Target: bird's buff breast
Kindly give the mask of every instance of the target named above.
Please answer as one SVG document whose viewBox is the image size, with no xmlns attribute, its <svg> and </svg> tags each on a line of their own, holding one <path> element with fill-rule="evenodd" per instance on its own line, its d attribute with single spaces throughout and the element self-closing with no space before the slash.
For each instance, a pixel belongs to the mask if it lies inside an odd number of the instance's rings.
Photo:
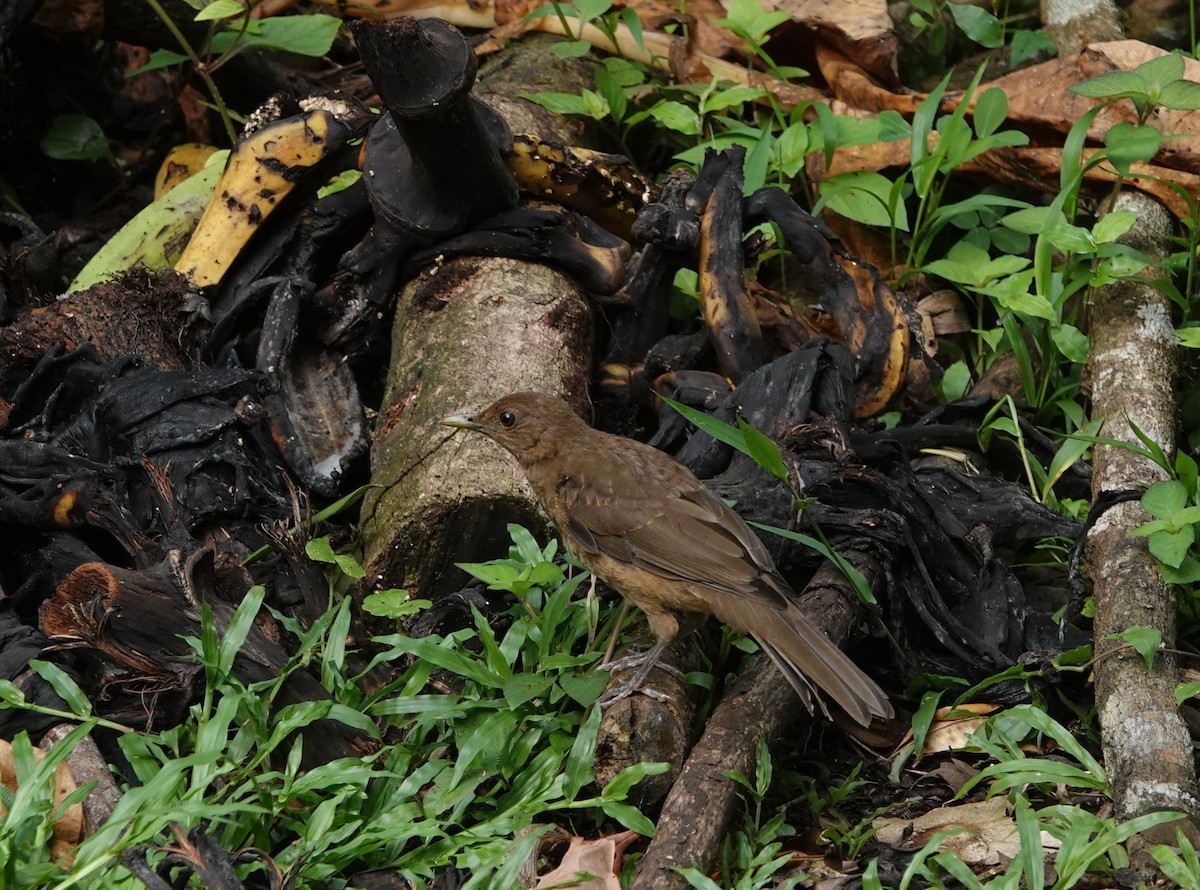
<svg viewBox="0 0 1200 890">
<path fill-rule="evenodd" d="M 707 600 L 697 592 L 693 583 L 666 577 L 642 567 L 623 562 L 607 555 L 580 552 L 567 541 L 567 546 L 589 571 L 646 613 L 696 614 L 711 615 Z"/>
</svg>

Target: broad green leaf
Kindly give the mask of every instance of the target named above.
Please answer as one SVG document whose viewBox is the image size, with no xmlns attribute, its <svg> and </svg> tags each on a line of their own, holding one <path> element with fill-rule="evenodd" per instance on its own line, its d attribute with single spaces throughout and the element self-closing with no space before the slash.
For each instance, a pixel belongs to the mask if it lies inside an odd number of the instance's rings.
<svg viewBox="0 0 1200 890">
<path fill-rule="evenodd" d="M 1149 125 L 1136 126 L 1132 124 L 1122 122 L 1116 124 L 1105 133 L 1105 143 L 1109 160 L 1121 171 L 1127 174 L 1132 163 L 1150 161 L 1159 151 L 1163 137 L 1158 129 Z"/>
<path fill-rule="evenodd" d="M 821 182 L 819 188 L 822 196 L 814 212 L 826 207 L 849 219 L 869 225 L 884 227 L 894 227 L 901 231 L 908 231 L 909 224 L 906 209 L 901 201 L 896 204 L 894 214 L 891 205 L 893 182 L 880 174 L 872 171 L 857 171 L 829 176 Z"/>
<path fill-rule="evenodd" d="M 521 570 L 509 561 L 498 560 L 486 563 L 456 563 L 457 567 L 465 571 L 488 585 L 489 589 L 511 591 L 514 584 L 520 579 Z"/>
<path fill-rule="evenodd" d="M 49 157 L 60 160 L 79 160 L 92 161 L 113 157 L 102 127 L 92 118 L 83 114 L 61 114 L 52 119 L 48 128 L 41 140 L 42 151 Z"/>
<path fill-rule="evenodd" d="M 960 360 L 950 365 L 945 371 L 938 385 L 942 397 L 946 402 L 956 401 L 964 396 L 971 383 L 971 371 L 964 361 Z"/>
<path fill-rule="evenodd" d="M 604 98 L 612 118 L 617 121 L 621 121 L 625 116 L 628 105 L 624 90 L 615 77 L 605 69 L 601 68 L 594 72 L 595 81 L 598 93 Z"/>
<path fill-rule="evenodd" d="M 948 3 L 945 7 L 950 13 L 959 29 L 971 39 L 985 48 L 994 49 L 1004 45 L 1004 25 L 990 12 L 983 8 L 966 4 Z"/>
<path fill-rule="evenodd" d="M 695 109 L 676 101 L 665 100 L 657 103 L 649 109 L 650 116 L 668 129 L 678 132 L 684 135 L 695 136 L 700 134 L 701 130 L 700 118 Z"/>
<path fill-rule="evenodd" d="M 1195 532 L 1193 526 L 1187 525 L 1174 531 L 1168 530 L 1159 531 L 1149 536 L 1148 543 L 1150 552 L 1165 565 L 1179 568 L 1195 540 Z"/>
<path fill-rule="evenodd" d="M 1039 53 L 1043 53 L 1050 57 L 1057 55 L 1057 47 L 1043 28 L 1035 30 L 1017 30 L 1012 33 L 1010 63 L 1015 69 L 1021 63 Z"/>
<path fill-rule="evenodd" d="M 1001 224 L 1016 231 L 1031 235 L 1037 235 L 1050 228 L 1055 223 L 1059 221 L 1065 222 L 1061 213 L 1050 207 L 1029 207 L 1004 216 L 1001 220 Z"/>
<path fill-rule="evenodd" d="M 1183 57 L 1176 53 L 1169 53 L 1148 60 L 1140 65 L 1135 70 L 1136 74 L 1145 80 L 1151 87 L 1164 88 L 1171 83 L 1179 81 L 1185 74 L 1185 63 Z"/>
<path fill-rule="evenodd" d="M 222 20 L 236 16 L 245 15 L 247 11 L 245 6 L 235 0 L 214 0 L 198 12 L 194 18 L 197 22 Z"/>
<path fill-rule="evenodd" d="M 537 697 L 544 695 L 553 683 L 552 678 L 523 673 L 515 675 L 504 682 L 501 688 L 508 706 L 515 709 Z"/>
<path fill-rule="evenodd" d="M 751 458 L 761 467 L 765 469 L 786 485 L 790 485 L 790 476 L 779 446 L 775 441 L 748 424 L 739 416 L 738 425 L 743 434 L 746 448 Z"/>
<path fill-rule="evenodd" d="M 807 126 L 803 123 L 796 123 L 791 125 L 780 134 L 776 141 L 776 149 L 778 153 L 780 171 L 787 177 L 795 177 L 804 168 L 805 158 L 809 147 Z"/>
<path fill-rule="evenodd" d="M 409 616 L 431 606 L 431 600 L 411 599 L 408 591 L 394 588 L 367 595 L 363 600 L 363 609 L 370 614 L 380 617 L 396 619 Z"/>
<path fill-rule="evenodd" d="M 1160 573 L 1164 581 L 1169 584 L 1190 585 L 1200 581 L 1200 561 L 1189 554 L 1184 558 L 1179 566 L 1174 567 L 1161 562 L 1159 566 Z"/>
<path fill-rule="evenodd" d="M 1146 79 L 1135 73 L 1123 71 L 1113 71 L 1102 74 L 1069 88 L 1069 91 L 1085 97 L 1101 99 L 1136 96 L 1146 96 L 1149 92 L 1150 86 Z"/>
<path fill-rule="evenodd" d="M 26 704 L 26 700 L 24 694 L 20 688 L 7 679 L 0 680 L 0 702 L 11 707 L 20 707 Z"/>
<path fill-rule="evenodd" d="M 1198 492 L 1198 477 L 1200 477 L 1200 468 L 1192 457 L 1181 450 L 1176 456 L 1175 465 L 1177 475 L 1180 482 L 1183 486 L 1191 499 L 1196 499 Z"/>
<path fill-rule="evenodd" d="M 1178 704 L 1182 704 L 1187 699 L 1200 695 L 1200 681 L 1191 681 L 1193 682 L 1183 683 L 1176 687 L 1175 694 L 1175 698 Z"/>
<path fill-rule="evenodd" d="M 747 87 L 734 87 L 726 89 L 718 89 L 703 100 L 703 110 L 707 113 L 738 107 L 748 102 L 758 101 L 768 95 L 764 90 Z M 803 130 L 803 124 L 793 126 L 800 126 Z"/>
<path fill-rule="evenodd" d="M 552 53 L 562 59 L 575 58 L 579 58 L 587 54 L 591 49 L 591 44 L 585 40 L 575 40 L 555 43 L 551 48 Z"/>
<path fill-rule="evenodd" d="M 1141 499 L 1141 504 L 1146 511 L 1157 518 L 1168 519 L 1185 507 L 1188 499 L 1187 490 L 1183 484 L 1174 480 L 1169 480 L 1156 483 L 1149 487 Z"/>
<path fill-rule="evenodd" d="M 605 98 L 600 94 L 594 91 L 585 89 L 581 93 L 581 97 L 583 101 L 584 113 L 588 116 L 595 120 L 601 120 L 610 115 L 611 110 Z"/>
<path fill-rule="evenodd" d="M 1121 640 L 1136 650 L 1142 657 L 1148 669 L 1152 669 L 1154 661 L 1162 645 L 1162 635 L 1159 629 L 1139 626 L 1132 626 L 1117 634 L 1111 634 L 1106 638 Z"/>
<path fill-rule="evenodd" d="M 992 87 L 985 91 L 977 98 L 974 109 L 973 118 L 975 132 L 979 137 L 989 136 L 997 130 L 1007 117 L 1008 105 L 1007 96 L 1003 89 Z"/>
<path fill-rule="evenodd" d="M 577 114 L 581 115 L 586 114 L 582 98 L 578 95 L 571 93 L 544 92 L 536 93 L 521 93 L 520 97 L 536 103 L 556 114 Z"/>
<path fill-rule="evenodd" d="M 1082 364 L 1087 361 L 1090 347 L 1088 337 L 1073 325 L 1066 324 L 1052 326 L 1049 333 L 1055 345 L 1065 358 L 1076 364 Z"/>
<path fill-rule="evenodd" d="M 607 673 L 592 671 L 578 674 L 563 674 L 558 679 L 558 683 L 567 694 L 575 701 L 585 707 L 592 705 L 603 692 L 609 678 Z"/>
<path fill-rule="evenodd" d="M 1045 236 L 1054 246 L 1064 251 L 1074 253 L 1091 254 L 1095 249 L 1096 245 L 1092 232 L 1082 227 L 1063 223 L 1045 231 Z"/>
<path fill-rule="evenodd" d="M 56 664 L 32 658 L 28 663 L 29 667 L 50 684 L 53 689 L 68 705 L 74 713 L 82 717 L 90 716 L 92 712 L 92 702 L 72 677 Z"/>
<path fill-rule="evenodd" d="M 612 8 L 612 0 L 576 0 L 573 4 L 577 18 L 585 22 L 591 22 L 602 16 Z"/>
<path fill-rule="evenodd" d="M 1115 241 L 1131 229 L 1137 220 L 1138 214 L 1128 211 L 1114 211 L 1107 214 L 1097 221 L 1092 231 L 1093 238 L 1097 244 Z"/>
<path fill-rule="evenodd" d="M 341 19 L 323 14 L 282 16 L 250 21 L 245 30 L 219 31 L 212 39 L 212 49 L 217 53 L 227 52 L 235 48 L 272 50 L 314 57 L 322 56 L 328 53 L 342 23 Z"/>
<path fill-rule="evenodd" d="M 168 50 L 159 49 L 152 52 L 146 63 L 134 71 L 130 72 L 127 76 L 132 77 L 147 73 L 151 71 L 174 66 L 190 61 L 188 55 Z"/>
<path fill-rule="evenodd" d="M 728 27 L 748 39 L 761 42 L 760 38 L 774 27 L 790 19 L 786 12 L 778 11 L 767 13 L 759 0 L 732 0 L 728 5 L 727 18 L 714 20 L 716 25 Z"/>
<path fill-rule="evenodd" d="M 603 799 L 620 801 L 625 799 L 629 791 L 645 777 L 662 774 L 673 769 L 672 764 L 665 762 L 642 762 L 626 767 L 603 788 L 601 795 Z"/>
<path fill-rule="evenodd" d="M 1165 108 L 1175 110 L 1195 110 L 1200 109 L 1200 83 L 1182 80 L 1166 85 L 1160 94 L 1158 104 Z"/>
<path fill-rule="evenodd" d="M 1029 291 L 1033 276 L 1032 272 L 1020 272 L 989 284 L 978 291 L 993 297 L 1002 308 L 1022 314 L 1054 321 L 1057 314 L 1053 306 L 1044 297 Z M 1028 375 L 1023 372 L 1024 379 L 1032 380 L 1034 376 L 1030 367 Z M 1010 336 L 1009 341 L 1015 348 L 1018 338 Z"/>
<path fill-rule="evenodd" d="M 604 813 L 619 822 L 624 826 L 636 832 L 644 837 L 654 837 L 654 824 L 636 808 L 628 804 L 614 801 L 602 801 L 601 806 Z"/>
<path fill-rule="evenodd" d="M 626 7 L 620 11 L 618 17 L 620 21 L 626 25 L 634 41 L 635 45 L 641 49 L 645 49 L 644 36 L 641 21 L 635 9 L 631 7 Z"/>
<path fill-rule="evenodd" d="M 602 710 L 599 706 L 592 706 L 584 722 L 579 728 L 564 766 L 563 796 L 568 801 L 574 801 L 582 787 L 595 779 L 594 767 L 595 751 Z"/>
<path fill-rule="evenodd" d="M 1173 522 L 1165 520 L 1154 520 L 1128 532 L 1130 537 L 1146 537 L 1164 530 L 1170 530 L 1174 528 Z"/>
<path fill-rule="evenodd" d="M 330 541 L 328 537 L 320 537 L 308 541 L 305 546 L 305 553 L 309 558 L 319 562 L 328 563 L 332 563 L 336 562 L 336 555 L 333 550 Z"/>
</svg>

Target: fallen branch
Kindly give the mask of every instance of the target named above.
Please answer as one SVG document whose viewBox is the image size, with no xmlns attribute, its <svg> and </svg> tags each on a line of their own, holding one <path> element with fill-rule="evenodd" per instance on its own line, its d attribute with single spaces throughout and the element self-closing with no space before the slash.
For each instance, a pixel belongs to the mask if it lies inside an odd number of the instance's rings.
<svg viewBox="0 0 1200 890">
<path fill-rule="evenodd" d="M 687 866 L 708 873 L 720 855 L 722 845 L 741 806 L 740 786 L 724 775 L 731 770 L 752 777 L 760 734 L 773 744 L 793 734 L 789 732 L 804 715 L 791 688 L 766 657 L 758 656 L 730 689 L 706 725 L 705 731 L 686 762 L 663 807 L 654 838 L 642 860 L 632 890 L 684 890 L 692 885 L 674 869 Z M 818 571 L 799 600 L 813 624 L 839 644 L 848 638 L 859 617 L 859 602 L 833 567 L 827 565 Z M 857 567 L 871 580 L 880 575 L 856 555 Z"/>
<path fill-rule="evenodd" d="M 1128 535 L 1150 518 L 1136 500 L 1116 504 L 1098 519 L 1086 537 L 1085 551 L 1095 604 L 1095 677 L 1102 746 L 1117 816 L 1122 820 L 1161 810 L 1185 812 L 1195 821 L 1200 815 L 1191 740 L 1173 695 L 1179 676 L 1174 652 L 1176 633 L 1176 590 L 1163 580 L 1145 539 Z M 1175 453 L 1175 413 L 1172 383 L 1177 372 L 1176 345 L 1167 297 L 1149 282 L 1118 282 L 1092 291 L 1091 353 L 1088 366 L 1093 385 L 1093 415 L 1106 417 L 1100 436 L 1138 445 L 1134 427 L 1169 454 Z M 1117 446 L 1097 445 L 1093 461 L 1093 501 L 1105 493 L 1119 492 L 1166 479 L 1166 471 L 1146 458 Z M 1122 241 L 1151 254 L 1160 253 L 1174 225 L 1164 209 L 1144 196 L 1129 192 L 1119 196 L 1114 209 L 1136 211 L 1139 220 Z M 1161 636 L 1163 647 L 1151 668 L 1133 648 L 1113 636 L 1135 626 L 1155 629 Z M 1174 839 L 1175 825 L 1170 825 L 1164 840 Z"/>
</svg>

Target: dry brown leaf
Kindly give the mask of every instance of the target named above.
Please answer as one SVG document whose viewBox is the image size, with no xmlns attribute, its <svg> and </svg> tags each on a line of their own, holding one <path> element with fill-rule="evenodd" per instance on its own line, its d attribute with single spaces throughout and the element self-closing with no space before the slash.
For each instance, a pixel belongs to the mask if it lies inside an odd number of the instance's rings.
<svg viewBox="0 0 1200 890">
<path fill-rule="evenodd" d="M 1001 182 L 1017 183 L 1042 189 L 1050 193 L 1058 192 L 1063 153 L 1061 148 L 1026 148 L 999 148 L 979 156 L 962 170 L 984 172 Z M 1172 182 L 1194 197 L 1200 189 L 1200 178 L 1194 173 L 1184 172 L 1161 166 L 1133 163 L 1130 168 L 1133 175 L 1125 183 L 1154 198 L 1179 219 L 1187 217 L 1191 212 L 1186 199 L 1171 187 Z M 1111 185 L 1118 178 L 1105 164 L 1090 169 L 1085 176 L 1085 183 L 1099 194 L 1107 194 Z M 1083 153 L 1084 164 L 1097 153 L 1097 149 L 1085 149 Z"/>
<path fill-rule="evenodd" d="M 82 841 L 84 833 L 84 815 L 82 803 L 76 802 L 55 822 L 50 845 L 50 852 L 53 859 L 58 860 L 69 856 L 74 848 Z M 11 743 L 6 740 L 0 740 L 0 782 L 10 791 L 15 793 L 18 787 Z M 76 784 L 70 770 L 66 764 L 60 764 L 56 771 L 55 808 L 59 807 L 64 799 L 76 789 Z M 38 748 L 33 748 L 34 756 L 40 762 L 47 753 Z M 6 812 L 4 805 L 0 801 L 0 816 Z"/>
<path fill-rule="evenodd" d="M 935 833 L 949 829 L 962 829 L 959 833 L 944 838 L 939 845 L 940 850 L 952 852 L 970 866 L 997 865 L 1015 858 L 1020 849 L 1020 839 L 1015 820 L 1008 814 L 1008 803 L 1004 796 L 985 801 L 940 807 L 912 820 L 884 818 L 875 821 L 876 839 L 903 851 L 920 850 Z M 1044 850 L 1057 849 L 1058 843 L 1048 832 L 1042 831 L 1041 838 Z"/>
<path fill-rule="evenodd" d="M 978 728 L 986 717 L 1001 709 L 997 705 L 985 703 L 969 703 L 940 708 L 935 712 L 934 719 L 927 734 L 923 747 L 918 756 L 950 750 L 958 750 L 965 746 L 966 735 Z M 901 740 L 898 746 L 898 750 L 912 743 L 914 738 L 911 728 Z"/>
<path fill-rule="evenodd" d="M 936 777 L 946 784 L 952 791 L 956 793 L 978 774 L 979 770 L 963 761 L 956 758 L 949 758 L 941 763 L 927 774 L 930 777 Z"/>
<path fill-rule="evenodd" d="M 967 312 L 962 296 L 954 290 L 944 289 L 929 294 L 918 301 L 915 308 L 922 318 L 928 318 L 933 332 L 938 336 L 944 336 L 969 332 L 972 328 L 972 322 Z"/>
<path fill-rule="evenodd" d="M 844 53 L 829 45 L 819 44 L 815 50 L 819 69 L 834 95 L 849 106 L 865 111 L 878 112 L 890 109 L 906 114 L 914 113 L 925 96 L 908 91 L 894 91 L 879 83 L 870 73 Z"/>
<path fill-rule="evenodd" d="M 1014 72 L 981 87 L 980 92 L 989 87 L 1000 87 L 1008 97 L 1008 126 L 1026 130 L 1041 128 L 1065 134 L 1078 118 L 1101 101 L 1077 95 L 1068 90 L 1095 76 L 1117 70 L 1132 70 L 1148 60 L 1168 54 L 1163 50 L 1135 39 L 1092 44 L 1081 55 L 1058 58 Z M 1161 132 L 1178 136 L 1167 141 L 1156 162 L 1181 170 L 1195 170 L 1200 163 L 1200 112 L 1160 110 L 1151 121 Z M 1136 115 L 1131 102 L 1124 101 L 1108 107 L 1097 116 L 1088 132 L 1089 140 L 1101 142 L 1106 132 L 1117 123 L 1135 123 Z M 1200 83 L 1200 61 L 1185 59 L 1185 78 Z"/>
<path fill-rule="evenodd" d="M 1092 54 L 1086 54 L 1057 58 L 1013 72 L 994 81 L 981 85 L 976 94 L 980 95 L 987 89 L 994 87 L 1002 89 L 1008 98 L 1008 117 L 1005 128 L 1036 132 L 1038 128 L 1055 133 L 1065 134 L 1077 120 L 1097 104 L 1097 100 L 1070 93 L 1069 88 L 1097 75 L 1113 70 L 1113 66 Z M 1108 129 L 1118 123 L 1131 123 L 1136 119 L 1130 103 L 1120 103 L 1098 114 L 1089 133 L 1090 138 L 1100 140 Z"/>
<path fill-rule="evenodd" d="M 620 890 L 619 872 L 621 855 L 627 845 L 640 836 L 635 832 L 627 831 L 614 835 L 591 840 L 576 836 L 570 839 L 569 846 L 560 863 L 553 871 L 539 877 L 535 890 L 547 890 L 560 887 L 571 887 L 580 890 Z M 582 874 L 586 876 L 583 880 L 578 880 Z"/>
<path fill-rule="evenodd" d="M 95 39 L 100 38 L 104 25 L 104 3 L 100 0 L 47 0 L 39 5 L 32 21 L 37 25 L 55 35 L 72 34 L 79 33 Z"/>
<path fill-rule="evenodd" d="M 885 0 L 776 0 L 774 6 L 791 17 L 792 21 L 816 35 L 809 40 L 819 47 L 828 46 L 853 59 L 865 71 L 892 84 L 897 82 L 896 56 L 898 43 Z"/>
</svg>

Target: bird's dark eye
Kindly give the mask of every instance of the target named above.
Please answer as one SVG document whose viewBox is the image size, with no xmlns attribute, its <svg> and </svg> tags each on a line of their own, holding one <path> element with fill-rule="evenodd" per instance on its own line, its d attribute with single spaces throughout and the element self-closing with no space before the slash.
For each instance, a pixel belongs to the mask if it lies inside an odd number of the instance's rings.
<svg viewBox="0 0 1200 890">
<path fill-rule="evenodd" d="M 502 426 L 506 428 L 511 428 L 515 423 L 517 419 L 517 415 L 512 410 L 505 410 L 500 414 L 499 419 Z"/>
</svg>

